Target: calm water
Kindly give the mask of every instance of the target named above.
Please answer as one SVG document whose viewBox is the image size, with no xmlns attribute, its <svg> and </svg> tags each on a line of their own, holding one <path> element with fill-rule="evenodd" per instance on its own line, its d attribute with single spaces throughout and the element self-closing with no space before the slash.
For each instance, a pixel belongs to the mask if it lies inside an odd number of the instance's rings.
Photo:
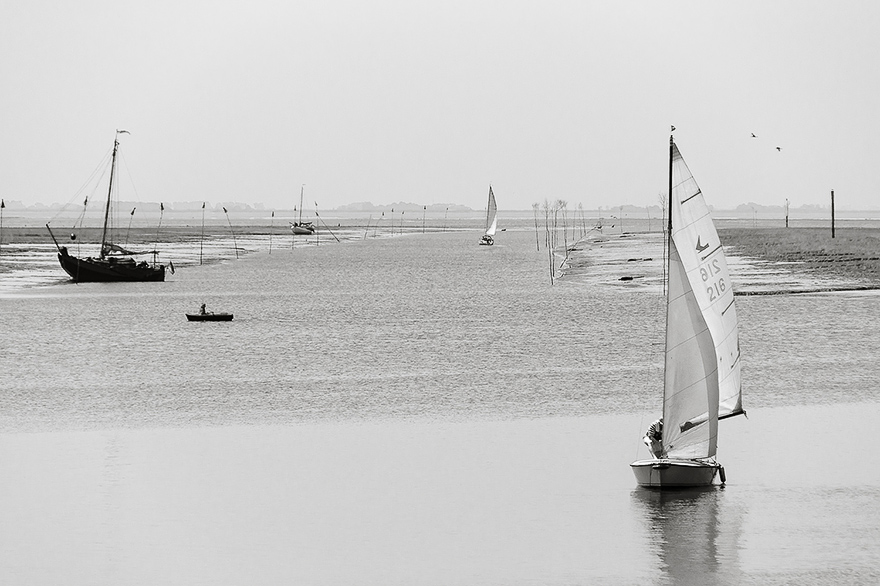
<svg viewBox="0 0 880 586">
<path fill-rule="evenodd" d="M 476 232 L 429 233 L 255 253 L 209 265 L 189 265 L 159 284 L 56 284 L 7 292 L 0 300 L 0 523 L 0 584 L 229 584 L 256 583 L 343 584 L 873 584 L 880 578 L 880 459 L 873 441 L 880 410 L 875 361 L 880 352 L 877 294 L 739 297 L 744 378 L 748 417 L 721 422 L 719 453 L 729 484 L 708 491 L 661 493 L 636 489 L 628 463 L 647 454 L 638 438 L 659 410 L 663 319 L 658 246 L 652 237 L 592 240 L 572 257 L 568 274 L 550 287 L 547 251 L 536 252 L 533 231 L 501 232 L 494 247 L 478 247 Z M 210 310 L 235 312 L 231 323 L 188 323 L 183 316 L 204 301 Z"/>
</svg>

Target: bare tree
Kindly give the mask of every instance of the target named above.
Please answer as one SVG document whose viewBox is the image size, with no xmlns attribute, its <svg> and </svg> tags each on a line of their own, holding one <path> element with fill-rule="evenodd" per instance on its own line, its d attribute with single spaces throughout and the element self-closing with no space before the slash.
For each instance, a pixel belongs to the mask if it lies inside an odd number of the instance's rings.
<svg viewBox="0 0 880 586">
<path fill-rule="evenodd" d="M 545 244 L 548 250 L 549 270 L 551 285 L 554 283 L 555 269 L 553 258 L 553 250 L 551 230 L 550 222 L 551 208 L 549 201 L 545 199 L 544 202 L 543 207 L 545 218 Z"/>
<path fill-rule="evenodd" d="M 539 203 L 533 203 L 532 206 L 534 217 L 536 233 L 536 251 L 540 251 L 539 241 L 538 216 Z"/>
</svg>

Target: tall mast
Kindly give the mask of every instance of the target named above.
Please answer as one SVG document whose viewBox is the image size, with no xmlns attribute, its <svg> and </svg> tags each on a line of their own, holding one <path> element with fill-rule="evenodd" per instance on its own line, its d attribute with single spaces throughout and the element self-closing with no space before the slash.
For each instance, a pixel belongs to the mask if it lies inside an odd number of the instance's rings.
<svg viewBox="0 0 880 586">
<path fill-rule="evenodd" d="M 110 180 L 108 190 L 108 194 L 105 209 L 105 213 L 100 252 L 100 258 L 105 258 L 105 247 L 108 228 L 110 205 L 111 207 L 111 199 L 116 166 L 116 157 L 119 144 L 118 139 L 119 131 L 118 129 L 114 141 L 114 145 L 112 155 Z"/>
<path fill-rule="evenodd" d="M 670 134 L 669 159 L 668 194 L 668 213 L 667 234 L 665 242 L 666 246 L 666 274 L 664 280 L 664 284 L 666 296 L 666 324 L 664 340 L 664 364 L 663 397 L 662 417 L 665 423 L 670 419 L 667 416 L 667 403 L 666 399 L 667 385 L 666 371 L 668 358 L 669 306 L 669 283 L 671 267 L 672 230 L 673 226 L 672 222 L 673 182 L 673 159 L 674 145 L 673 136 Z M 667 447 L 663 445 L 664 457 Z"/>
<path fill-rule="evenodd" d="M 673 178 L 673 150 L 674 144 L 673 135 L 670 135 L 669 158 L 668 196 L 668 238 L 671 239 L 672 225 L 673 227 L 672 218 L 672 205 L 673 197 L 672 193 L 673 185 L 672 186 Z"/>
<path fill-rule="evenodd" d="M 670 265 L 670 246 L 672 235 L 672 217 L 673 161 L 673 148 L 674 142 L 673 135 L 670 135 L 669 158 L 668 187 L 667 222 L 667 228 L 664 240 L 664 244 L 665 262 L 664 266 L 665 272 L 663 280 L 663 285 L 664 293 L 667 293 L 668 283 L 668 277 Z"/>
<path fill-rule="evenodd" d="M 301 197 L 300 202 L 299 217 L 298 222 L 301 226 L 302 222 L 302 213 L 303 199 L 304 183 L 301 187 Z"/>
</svg>

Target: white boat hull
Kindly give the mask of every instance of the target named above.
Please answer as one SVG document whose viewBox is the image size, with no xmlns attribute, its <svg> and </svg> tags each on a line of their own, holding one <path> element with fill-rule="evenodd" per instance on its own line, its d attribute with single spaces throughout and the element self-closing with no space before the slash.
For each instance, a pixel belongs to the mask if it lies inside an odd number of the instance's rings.
<svg viewBox="0 0 880 586">
<path fill-rule="evenodd" d="M 723 485 L 725 478 L 724 471 L 720 464 L 693 460 L 657 459 L 635 461 L 631 465 L 638 485 L 644 487 L 667 488 L 676 488 L 706 486 L 711 485 L 718 474 Z"/>
</svg>

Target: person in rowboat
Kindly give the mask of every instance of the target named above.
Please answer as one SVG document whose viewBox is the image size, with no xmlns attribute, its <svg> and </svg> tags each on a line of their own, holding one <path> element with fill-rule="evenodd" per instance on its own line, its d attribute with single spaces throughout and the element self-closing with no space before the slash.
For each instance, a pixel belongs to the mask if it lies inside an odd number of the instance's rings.
<svg viewBox="0 0 880 586">
<path fill-rule="evenodd" d="M 201 304 L 199 312 L 200 315 L 205 315 L 206 313 L 206 304 L 202 303 L 204 304 Z"/>
<path fill-rule="evenodd" d="M 643 440 L 654 458 L 660 458 L 662 454 L 662 438 L 663 420 L 662 417 L 652 423 L 646 432 Z"/>
</svg>

